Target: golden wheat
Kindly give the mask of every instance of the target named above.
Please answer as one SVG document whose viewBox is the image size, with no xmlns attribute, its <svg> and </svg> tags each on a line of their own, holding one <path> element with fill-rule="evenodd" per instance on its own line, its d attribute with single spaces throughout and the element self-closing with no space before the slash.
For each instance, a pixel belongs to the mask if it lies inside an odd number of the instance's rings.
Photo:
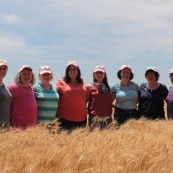
<svg viewBox="0 0 173 173">
<path fill-rule="evenodd" d="M 143 119 L 138 120 L 132 120 L 123 125 L 118 129 L 113 126 L 109 129 L 100 131 L 96 128 L 91 134 L 88 130 L 82 129 L 76 129 L 70 134 L 64 131 L 56 134 L 55 131 L 48 130 L 45 126 L 40 126 L 29 128 L 25 130 L 15 129 L 11 129 L 4 133 L 0 133 L 0 169 L 1 173 L 50 173 L 54 172 L 69 173 L 99 173 L 103 172 L 107 173 L 118 172 L 129 172 L 133 173 L 138 172 L 154 172 L 152 173 L 161 172 L 165 173 L 173 172 L 173 121 L 162 120 L 150 121 Z"/>
</svg>

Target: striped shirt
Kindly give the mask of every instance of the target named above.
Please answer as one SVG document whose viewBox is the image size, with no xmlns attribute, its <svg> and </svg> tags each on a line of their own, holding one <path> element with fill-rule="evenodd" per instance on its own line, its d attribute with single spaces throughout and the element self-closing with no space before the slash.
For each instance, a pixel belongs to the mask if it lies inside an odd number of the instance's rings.
<svg viewBox="0 0 173 173">
<path fill-rule="evenodd" d="M 50 122 L 56 119 L 56 114 L 57 106 L 59 98 L 59 96 L 56 88 L 51 84 L 49 85 L 51 86 L 50 90 L 45 89 L 41 83 L 39 81 L 37 84 L 33 86 L 34 93 L 36 100 L 38 108 L 38 112 L 37 119 L 38 123 L 45 122 Z"/>
<path fill-rule="evenodd" d="M 16 83 L 14 83 L 7 86 L 12 96 L 11 108 L 10 125 L 12 126 L 24 128 L 28 126 L 36 125 L 37 113 L 37 106 L 33 91 L 33 90 L 31 86 L 25 87 L 21 86 Z"/>
</svg>

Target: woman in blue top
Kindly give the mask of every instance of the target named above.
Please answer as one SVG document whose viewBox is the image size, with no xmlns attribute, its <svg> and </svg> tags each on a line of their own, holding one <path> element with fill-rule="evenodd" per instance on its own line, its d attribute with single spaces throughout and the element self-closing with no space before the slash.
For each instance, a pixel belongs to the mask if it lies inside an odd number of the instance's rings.
<svg viewBox="0 0 173 173">
<path fill-rule="evenodd" d="M 46 122 L 50 122 L 56 119 L 56 113 L 59 96 L 57 90 L 50 82 L 53 78 L 53 73 L 49 66 L 41 66 L 39 70 L 39 78 L 40 82 L 33 86 L 35 97 L 37 102 L 38 110 L 38 114 L 37 119 L 38 123 Z"/>
<path fill-rule="evenodd" d="M 116 100 L 115 106 L 114 117 L 118 124 L 122 124 L 124 123 L 129 119 L 134 118 L 138 118 L 137 104 L 138 102 L 139 88 L 138 84 L 135 83 L 131 81 L 133 78 L 134 74 L 133 74 L 130 66 L 128 65 L 122 65 L 117 73 L 117 75 L 120 80 L 121 81 L 112 87 L 113 96 Z"/>
<path fill-rule="evenodd" d="M 168 94 L 168 90 L 166 86 L 158 82 L 159 78 L 159 74 L 156 68 L 156 67 L 151 66 L 146 69 L 145 76 L 147 80 L 147 82 L 140 85 L 140 90 L 141 94 L 140 94 L 138 110 L 139 110 L 140 116 L 143 116 L 150 119 L 165 119 L 164 105 L 164 101 L 166 98 Z"/>
</svg>

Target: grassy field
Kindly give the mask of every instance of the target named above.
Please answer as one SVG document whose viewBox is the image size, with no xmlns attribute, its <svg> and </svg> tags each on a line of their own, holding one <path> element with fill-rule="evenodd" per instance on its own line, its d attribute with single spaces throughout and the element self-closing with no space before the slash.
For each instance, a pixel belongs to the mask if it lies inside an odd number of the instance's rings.
<svg viewBox="0 0 173 173">
<path fill-rule="evenodd" d="M 113 126 L 109 129 L 102 131 L 96 130 L 91 133 L 86 129 L 80 129 L 74 130 L 71 134 L 65 133 L 67 132 L 56 133 L 57 127 L 56 125 L 48 128 L 44 126 L 40 126 L 29 128 L 26 130 L 12 129 L 6 132 L 1 131 L 0 136 L 0 173 L 50 173 L 54 172 L 63 173 L 113 173 L 118 172 L 129 173 L 140 172 L 144 173 L 149 172 L 154 173 L 161 172 L 166 173 L 173 172 L 173 121 L 164 120 L 150 121 L 143 119 L 134 121 L 130 121 L 118 128 Z"/>
</svg>

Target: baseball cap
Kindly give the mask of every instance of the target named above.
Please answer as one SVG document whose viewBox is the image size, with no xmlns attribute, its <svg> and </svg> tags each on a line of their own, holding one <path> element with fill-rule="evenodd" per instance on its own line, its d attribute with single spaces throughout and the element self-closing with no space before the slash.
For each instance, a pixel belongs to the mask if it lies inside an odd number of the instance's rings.
<svg viewBox="0 0 173 173">
<path fill-rule="evenodd" d="M 94 73 L 100 71 L 104 73 L 106 73 L 105 67 L 101 65 L 97 65 L 99 66 L 95 66 Z"/>
<path fill-rule="evenodd" d="M 8 67 L 6 60 L 0 59 L 0 66 L 3 66 L 4 65 Z"/>
<path fill-rule="evenodd" d="M 67 63 L 67 67 L 71 65 L 73 65 L 77 67 L 78 67 L 78 63 L 75 61 L 70 61 Z"/>
<path fill-rule="evenodd" d="M 158 72 L 156 68 L 157 67 L 152 66 L 148 66 L 150 67 L 147 67 L 146 72 L 149 70 L 151 70 L 155 72 Z"/>
<path fill-rule="evenodd" d="M 45 73 L 50 73 L 51 75 L 52 71 L 51 68 L 48 66 L 41 66 L 39 69 L 39 74 L 41 75 Z"/>
<path fill-rule="evenodd" d="M 172 74 L 173 73 L 173 69 L 171 69 L 169 74 Z"/>
<path fill-rule="evenodd" d="M 126 69 L 124 68 L 128 68 L 130 71 L 131 69 L 130 65 L 126 64 L 125 64 L 121 66 L 120 69 L 121 70 Z"/>
<path fill-rule="evenodd" d="M 32 72 L 32 68 L 28 65 L 22 65 L 20 69 L 19 68 L 19 72 L 23 71 L 25 69 L 30 69 Z"/>
</svg>

